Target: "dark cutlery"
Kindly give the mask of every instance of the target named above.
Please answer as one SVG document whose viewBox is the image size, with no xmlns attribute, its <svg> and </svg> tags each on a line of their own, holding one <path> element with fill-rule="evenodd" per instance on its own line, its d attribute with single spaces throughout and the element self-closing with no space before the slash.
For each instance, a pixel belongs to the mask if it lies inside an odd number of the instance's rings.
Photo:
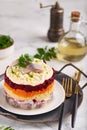
<svg viewBox="0 0 87 130">
<path fill-rule="evenodd" d="M 64 111 L 65 101 L 68 96 L 68 98 L 71 97 L 72 93 L 72 79 L 68 78 L 63 78 L 62 85 L 65 91 L 65 99 L 62 105 L 61 106 L 61 110 L 60 114 L 59 123 L 58 130 L 61 130 L 63 117 Z"/>
<path fill-rule="evenodd" d="M 78 97 L 79 87 L 79 83 L 81 75 L 80 71 L 78 71 L 75 76 L 76 83 L 73 96 L 73 103 L 72 116 L 72 123 L 71 121 L 72 125 L 71 123 L 73 129 L 75 126 L 76 117 L 77 113 L 78 103 Z"/>
</svg>

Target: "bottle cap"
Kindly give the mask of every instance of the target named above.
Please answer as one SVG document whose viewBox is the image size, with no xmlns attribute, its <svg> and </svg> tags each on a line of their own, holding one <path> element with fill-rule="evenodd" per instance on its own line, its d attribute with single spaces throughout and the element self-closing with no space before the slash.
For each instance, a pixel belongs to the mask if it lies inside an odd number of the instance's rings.
<svg viewBox="0 0 87 130">
<path fill-rule="evenodd" d="M 80 17 L 80 12 L 78 11 L 75 11 L 71 12 L 71 20 L 75 22 L 78 22 Z"/>
</svg>

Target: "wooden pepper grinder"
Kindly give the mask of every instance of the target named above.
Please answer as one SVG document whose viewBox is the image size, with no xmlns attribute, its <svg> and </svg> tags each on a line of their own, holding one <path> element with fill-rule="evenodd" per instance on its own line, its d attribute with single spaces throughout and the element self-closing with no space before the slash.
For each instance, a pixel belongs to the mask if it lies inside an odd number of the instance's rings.
<svg viewBox="0 0 87 130">
<path fill-rule="evenodd" d="M 55 5 L 42 6 L 42 4 L 39 6 L 42 8 L 50 6 L 52 7 L 50 10 L 50 27 L 48 31 L 47 35 L 50 41 L 54 42 L 58 42 L 59 38 L 64 34 L 63 23 L 63 19 L 64 9 L 59 6 L 58 2 L 57 1 Z"/>
</svg>

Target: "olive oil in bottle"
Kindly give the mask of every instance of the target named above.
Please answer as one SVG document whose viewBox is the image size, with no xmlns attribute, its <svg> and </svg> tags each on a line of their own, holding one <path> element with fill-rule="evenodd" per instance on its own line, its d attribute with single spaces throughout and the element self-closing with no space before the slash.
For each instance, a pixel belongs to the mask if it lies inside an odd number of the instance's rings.
<svg viewBox="0 0 87 130">
<path fill-rule="evenodd" d="M 81 32 L 79 30 L 79 23 L 80 13 L 78 12 L 72 12 L 71 15 L 71 21 L 70 28 L 69 32 L 68 32 L 59 40 L 58 45 L 58 49 L 57 56 L 58 60 L 63 61 L 68 61 L 72 62 L 81 60 L 86 54 L 87 52 L 87 48 L 85 39 Z"/>
</svg>

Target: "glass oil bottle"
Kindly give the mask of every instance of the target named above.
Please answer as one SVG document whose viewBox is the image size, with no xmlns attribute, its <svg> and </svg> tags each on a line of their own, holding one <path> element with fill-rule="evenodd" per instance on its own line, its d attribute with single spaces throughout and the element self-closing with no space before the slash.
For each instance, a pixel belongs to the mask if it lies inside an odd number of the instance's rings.
<svg viewBox="0 0 87 130">
<path fill-rule="evenodd" d="M 85 38 L 83 34 L 79 31 L 80 29 L 80 12 L 74 11 L 72 12 L 71 13 L 71 19 L 70 28 L 68 32 L 63 35 L 60 39 L 58 43 L 58 47 L 57 56 L 58 60 L 62 61 L 66 61 L 73 62 L 79 61 L 86 55 L 87 51 L 87 47 Z"/>
</svg>

